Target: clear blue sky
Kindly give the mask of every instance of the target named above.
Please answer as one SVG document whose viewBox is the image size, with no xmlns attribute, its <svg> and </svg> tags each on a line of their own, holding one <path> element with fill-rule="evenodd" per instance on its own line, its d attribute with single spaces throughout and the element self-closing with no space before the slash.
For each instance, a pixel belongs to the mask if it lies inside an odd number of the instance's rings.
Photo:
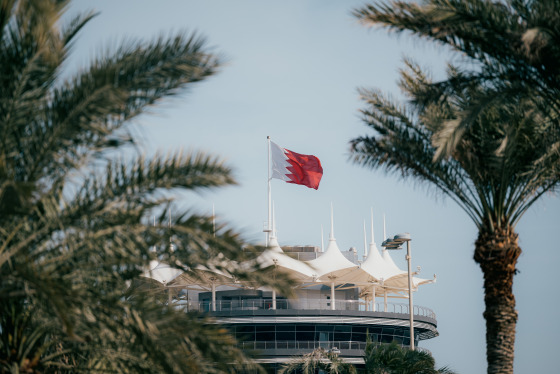
<svg viewBox="0 0 560 374">
<path fill-rule="evenodd" d="M 472 259 L 476 230 L 468 218 L 455 204 L 412 180 L 403 181 L 379 171 L 366 170 L 348 162 L 349 140 L 368 131 L 361 121 L 358 110 L 363 107 L 357 93 L 357 87 L 376 87 L 399 98 L 396 82 L 403 56 L 411 57 L 440 76 L 448 55 L 440 48 L 407 36 L 388 35 L 384 30 L 364 28 L 349 13 L 365 1 L 303 0 L 266 1 L 122 0 L 81 0 L 72 2 L 68 15 L 93 8 L 101 13 L 82 32 L 69 68 L 80 69 L 92 57 L 127 38 L 150 38 L 173 31 L 187 30 L 200 32 L 227 61 L 219 74 L 194 86 L 188 93 L 167 101 L 136 121 L 148 153 L 158 150 L 200 150 L 222 156 L 234 169 L 239 185 L 198 195 L 186 194 L 178 196 L 180 205 L 210 214 L 214 203 L 217 215 L 254 241 L 263 241 L 262 227 L 267 215 L 266 192 L 267 164 L 266 138 L 268 134 L 281 146 L 300 153 L 314 154 L 322 160 L 324 176 L 318 191 L 274 180 L 272 185 L 280 245 L 308 244 L 321 245 L 321 224 L 328 236 L 330 204 L 334 204 L 336 237 L 341 250 L 354 246 L 363 253 L 363 223 L 373 206 L 377 244 L 382 240 L 382 214 L 386 213 L 388 234 L 409 231 L 412 237 L 413 266 L 422 265 L 422 277 L 438 276 L 437 284 L 425 286 L 415 295 L 415 303 L 431 308 L 437 313 L 440 336 L 419 345 L 431 350 L 439 366 L 447 365 L 462 374 L 482 373 L 486 371 L 482 273 Z M 559 228 L 560 203 L 555 195 L 545 197 L 525 215 L 518 227 L 523 254 L 520 259 L 514 287 L 519 315 L 517 330 L 515 372 L 553 372 L 558 370 L 557 350 L 560 325 L 555 315 L 558 308 L 558 292 L 552 284 L 560 257 L 559 245 L 551 234 Z M 392 255 L 401 268 L 405 269 L 404 252 Z"/>
</svg>

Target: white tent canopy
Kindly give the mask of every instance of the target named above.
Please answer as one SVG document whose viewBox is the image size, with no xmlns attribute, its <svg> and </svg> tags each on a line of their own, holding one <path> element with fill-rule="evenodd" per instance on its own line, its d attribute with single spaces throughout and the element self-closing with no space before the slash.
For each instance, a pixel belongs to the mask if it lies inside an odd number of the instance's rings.
<svg viewBox="0 0 560 374">
<path fill-rule="evenodd" d="M 350 283 L 358 284 L 377 283 L 381 284 L 395 277 L 397 277 L 403 274 L 406 276 L 407 272 L 399 269 L 392 261 L 388 262 L 381 256 L 374 243 L 370 243 L 369 252 L 367 258 L 360 266 L 360 268 L 349 274 L 344 278 Z"/>
<path fill-rule="evenodd" d="M 375 312 L 375 299 L 376 295 L 383 295 L 385 300 L 386 305 L 388 293 L 394 293 L 394 291 L 389 289 L 385 284 L 392 284 L 393 279 L 400 279 L 403 275 L 406 279 L 408 273 L 398 268 L 390 257 L 387 252 L 382 256 L 376 246 L 373 225 L 373 213 L 372 211 L 371 224 L 371 241 L 369 244 L 369 252 L 368 250 L 365 226 L 364 221 L 364 253 L 366 257 L 365 261 L 360 266 L 360 268 L 347 275 L 345 279 L 350 283 L 356 284 L 361 290 L 361 295 L 365 300 L 369 299 L 372 303 L 372 308 Z M 365 307 L 368 308 L 368 303 Z"/>
<path fill-rule="evenodd" d="M 189 288 L 194 285 L 196 289 L 203 289 L 206 287 L 212 291 L 212 310 L 215 311 L 216 295 L 216 286 L 221 285 L 229 285 L 237 283 L 235 278 L 216 269 L 213 269 L 202 266 L 197 266 L 196 268 L 185 271 L 173 267 L 168 264 L 155 261 L 151 261 L 149 269 L 141 276 L 152 279 L 168 287 L 181 288 Z"/>
<path fill-rule="evenodd" d="M 184 272 L 181 270 L 170 266 L 170 265 L 156 261 L 151 261 L 148 270 L 143 273 L 142 276 L 148 278 L 153 279 L 165 285 L 171 282 L 182 274 Z"/>
<path fill-rule="evenodd" d="M 314 271 L 310 266 L 303 262 L 293 258 L 285 254 L 279 245 L 276 237 L 271 236 L 269 246 L 261 255 L 257 257 L 257 261 L 261 267 L 266 267 L 274 265 L 278 269 L 289 274 L 295 280 L 303 282 L 308 282 L 314 277 Z"/>
<path fill-rule="evenodd" d="M 288 274 L 293 279 L 301 283 L 310 282 L 314 276 L 314 271 L 310 266 L 303 262 L 293 258 L 285 254 L 279 245 L 273 230 L 273 236 L 270 237 L 269 242 L 269 246 L 256 260 L 261 267 L 275 266 L 275 270 L 279 269 L 283 272 Z M 276 294 L 275 290 L 272 290 L 272 309 L 276 309 Z"/>
<path fill-rule="evenodd" d="M 336 280 L 337 283 L 348 283 L 343 279 L 351 272 L 359 267 L 359 266 L 348 260 L 341 252 L 333 236 L 331 237 L 325 253 L 321 256 L 313 260 L 307 261 L 307 264 L 314 269 L 314 276 L 317 282 L 330 282 Z"/>
<path fill-rule="evenodd" d="M 342 254 L 336 242 L 334 235 L 334 227 L 332 211 L 332 206 L 331 208 L 331 228 L 328 246 L 326 252 L 321 256 L 313 260 L 307 262 L 311 267 L 315 269 L 315 281 L 326 283 L 330 283 L 331 289 L 331 309 L 335 310 L 335 285 L 348 283 L 345 279 L 346 276 L 359 267 L 359 266 L 353 263 Z"/>
<path fill-rule="evenodd" d="M 331 230 L 327 249 L 321 256 L 309 261 L 300 261 L 284 253 L 279 244 L 273 226 L 268 248 L 255 259 L 256 263 L 262 267 L 274 266 L 276 270 L 286 273 L 301 285 L 322 283 L 330 285 L 331 291 L 331 309 L 335 310 L 335 287 L 341 285 L 351 285 L 360 289 L 360 296 L 366 300 L 366 310 L 368 298 L 372 303 L 372 310 L 375 310 L 375 297 L 383 295 L 386 306 L 388 294 L 392 297 L 408 297 L 408 272 L 399 268 L 390 256 L 389 251 L 385 249 L 380 253 L 375 243 L 372 223 L 370 244 L 365 249 L 366 258 L 361 265 L 357 265 L 345 257 L 340 250 L 334 236 L 334 226 L 331 206 Z M 211 266 L 207 268 L 202 266 L 184 271 L 156 261 L 151 262 L 148 270 L 142 275 L 157 281 L 168 287 L 195 287 L 199 289 L 212 289 L 212 311 L 216 306 L 216 286 L 227 285 L 234 285 L 238 283 L 234 277 L 217 269 L 232 266 L 242 266 L 249 264 L 227 263 L 219 256 L 215 258 L 217 267 Z M 412 276 L 412 291 L 416 291 L 420 285 L 435 282 L 435 275 L 433 279 L 424 279 Z M 272 308 L 276 310 L 276 293 L 273 289 L 272 294 L 273 301 Z M 364 233 L 364 246 L 367 239 Z M 251 287 L 255 285 L 245 285 Z"/>
<path fill-rule="evenodd" d="M 307 261 L 307 262 L 315 271 L 315 277 L 317 281 L 327 282 L 327 280 L 332 283 L 334 280 L 339 279 L 350 273 L 353 270 L 357 269 L 359 266 L 353 263 L 342 254 L 336 242 L 334 235 L 334 219 L 331 205 L 331 227 L 328 246 L 326 252 L 321 256 L 313 260 Z"/>
<path fill-rule="evenodd" d="M 209 287 L 211 291 L 211 310 L 216 312 L 216 287 L 222 285 L 233 285 L 237 283 L 236 279 L 231 275 L 212 267 L 210 268 L 200 265 L 193 269 L 190 269 L 179 276 L 173 283 L 176 285 L 182 285 L 186 286 L 191 285 L 199 285 Z"/>
</svg>

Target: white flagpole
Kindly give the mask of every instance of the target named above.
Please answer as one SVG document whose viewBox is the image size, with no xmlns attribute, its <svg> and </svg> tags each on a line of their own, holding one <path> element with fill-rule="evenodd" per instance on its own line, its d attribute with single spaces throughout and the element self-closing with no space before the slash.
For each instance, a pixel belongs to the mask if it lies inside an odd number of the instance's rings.
<svg viewBox="0 0 560 374">
<path fill-rule="evenodd" d="M 274 201 L 272 201 L 271 226 L 271 238 L 275 238 L 278 239 L 276 228 L 275 209 Z"/>
<path fill-rule="evenodd" d="M 272 216 L 271 203 L 272 205 L 271 198 L 271 157 L 270 136 L 267 136 L 268 150 L 268 177 L 267 181 L 268 187 L 268 218 L 267 227 L 265 231 L 266 233 L 266 246 L 269 246 L 270 234 L 272 230 L 271 223 L 272 219 L 271 214 Z"/>
</svg>

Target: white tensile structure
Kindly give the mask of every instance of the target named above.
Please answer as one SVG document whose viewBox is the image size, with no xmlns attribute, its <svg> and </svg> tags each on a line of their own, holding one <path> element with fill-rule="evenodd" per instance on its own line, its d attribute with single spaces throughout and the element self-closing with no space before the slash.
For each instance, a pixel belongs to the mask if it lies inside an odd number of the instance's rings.
<svg viewBox="0 0 560 374">
<path fill-rule="evenodd" d="M 336 310 L 335 289 L 335 285 L 348 283 L 347 276 L 359 267 L 346 258 L 341 252 L 336 242 L 334 235 L 334 219 L 331 205 L 331 229 L 327 249 L 323 255 L 315 259 L 308 262 L 311 267 L 315 269 L 314 280 L 321 283 L 325 282 L 329 284 L 331 289 L 331 309 Z"/>
<path fill-rule="evenodd" d="M 213 321 L 224 326 L 237 338 L 239 347 L 252 352 L 258 351 L 258 360 L 271 372 L 276 372 L 295 355 L 302 355 L 320 347 L 335 352 L 345 361 L 363 367 L 363 352 L 368 341 L 379 343 L 396 342 L 402 346 L 413 349 L 418 342 L 438 336 L 436 316 L 432 310 L 418 305 L 411 306 L 412 299 L 409 294 L 408 273 L 397 266 L 386 249 L 380 251 L 375 243 L 372 223 L 371 239 L 368 245 L 364 226 L 364 258 L 359 262 L 355 250 L 341 251 L 334 236 L 334 222 L 331 210 L 331 224 L 328 244 L 324 252 L 315 246 L 297 246 L 280 248 L 273 219 L 267 230 L 267 248 L 249 263 L 229 263 L 218 255 L 213 264 L 184 271 L 154 260 L 143 275 L 150 282 L 159 282 L 167 292 L 168 302 L 183 310 L 207 313 L 213 317 Z M 243 268 L 256 266 L 280 273 L 285 273 L 295 281 L 294 298 L 289 299 L 262 285 L 237 280 L 222 269 Z M 418 278 L 416 273 L 412 273 L 411 291 L 415 293 L 421 285 L 435 282 L 435 278 L 430 280 Z M 409 303 L 388 303 L 388 299 L 408 299 Z M 161 293 L 161 287 L 148 288 Z M 382 302 L 376 303 L 376 298 L 382 298 Z"/>
<path fill-rule="evenodd" d="M 375 242 L 373 228 L 373 215 L 372 213 L 371 242 L 364 249 L 365 259 L 360 265 L 351 261 L 342 253 L 337 244 L 334 235 L 334 221 L 331 207 L 331 228 L 327 249 L 314 259 L 309 261 L 301 261 L 292 257 L 283 251 L 278 242 L 274 227 L 271 231 L 268 248 L 255 259 L 261 268 L 275 266 L 275 271 L 285 273 L 298 282 L 298 288 L 304 289 L 323 284 L 330 287 L 330 300 L 328 304 L 331 310 L 336 310 L 335 290 L 354 288 L 359 289 L 360 308 L 365 310 L 376 311 L 376 298 L 383 296 L 383 310 L 387 312 L 387 298 L 408 298 L 408 272 L 400 269 L 394 262 L 386 249 L 380 253 Z M 152 261 L 150 268 L 142 275 L 157 281 L 168 287 L 189 289 L 202 291 L 210 290 L 212 295 L 209 307 L 210 311 L 216 311 L 216 286 L 226 286 L 238 288 L 259 288 L 258 285 L 241 285 L 230 275 L 219 271 L 201 267 L 184 272 L 165 264 Z M 417 291 L 419 286 L 435 282 L 435 277 L 431 279 L 424 279 L 413 276 L 412 280 L 413 292 Z M 273 290 L 271 308 L 276 309 L 276 294 Z"/>
</svg>

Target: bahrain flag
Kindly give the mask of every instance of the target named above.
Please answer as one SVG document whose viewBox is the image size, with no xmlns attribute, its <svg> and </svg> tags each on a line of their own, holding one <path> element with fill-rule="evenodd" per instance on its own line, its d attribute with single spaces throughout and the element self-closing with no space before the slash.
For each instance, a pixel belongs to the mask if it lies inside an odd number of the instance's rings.
<svg viewBox="0 0 560 374">
<path fill-rule="evenodd" d="M 281 147 L 271 141 L 272 177 L 286 181 L 288 183 L 303 185 L 317 190 L 323 174 L 323 170 L 319 159 L 312 155 L 306 155 L 297 153 Z"/>
</svg>

